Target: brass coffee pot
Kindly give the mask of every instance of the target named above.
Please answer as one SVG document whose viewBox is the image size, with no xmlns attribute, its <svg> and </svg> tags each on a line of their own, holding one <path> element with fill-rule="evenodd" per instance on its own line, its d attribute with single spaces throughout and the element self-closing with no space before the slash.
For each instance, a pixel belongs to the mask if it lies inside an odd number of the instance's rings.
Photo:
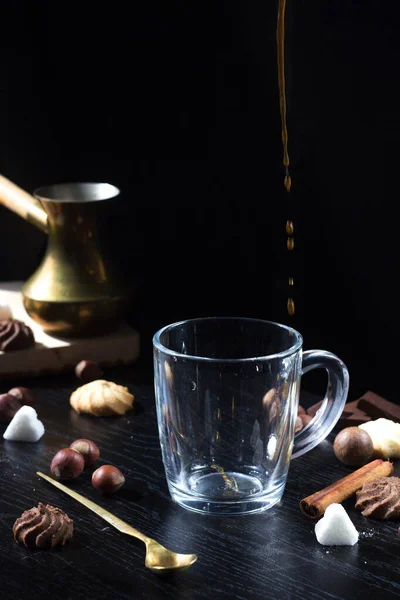
<svg viewBox="0 0 400 600">
<path fill-rule="evenodd" d="M 54 185 L 37 189 L 32 196 L 0 174 L 0 203 L 35 225 L 48 234 L 48 245 L 43 259 L 37 270 L 24 284 L 21 291 L 26 312 L 48 333 L 63 336 L 81 337 L 106 333 L 116 327 L 123 314 L 123 310 L 129 297 L 129 291 L 118 276 L 99 235 L 97 219 L 101 202 L 117 198 L 121 192 L 114 186 L 107 183 L 75 183 Z"/>
</svg>

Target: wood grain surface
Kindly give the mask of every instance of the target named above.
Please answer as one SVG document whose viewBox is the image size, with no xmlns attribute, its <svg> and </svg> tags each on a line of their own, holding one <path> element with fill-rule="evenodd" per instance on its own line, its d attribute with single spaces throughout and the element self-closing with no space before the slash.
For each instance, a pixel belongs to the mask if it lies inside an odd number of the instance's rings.
<svg viewBox="0 0 400 600">
<path fill-rule="evenodd" d="M 136 396 L 135 410 L 122 417 L 96 419 L 77 415 L 69 406 L 69 396 L 79 383 L 72 374 L 23 382 L 35 392 L 37 412 L 47 428 L 44 437 L 36 444 L 7 442 L 1 437 L 6 425 L 0 425 L 0 599 L 97 599 L 124 600 L 140 598 L 181 600 L 198 599 L 235 599 L 240 600 L 268 598 L 314 600 L 400 598 L 400 539 L 397 532 L 399 523 L 374 521 L 363 517 L 354 511 L 354 500 L 346 501 L 345 506 L 360 534 L 359 543 L 352 547 L 325 547 L 318 544 L 314 534 L 314 524 L 300 513 L 299 500 L 346 475 L 350 470 L 335 459 L 332 447 L 332 436 L 309 454 L 292 461 L 285 493 L 281 504 L 262 514 L 236 517 L 203 516 L 184 510 L 171 501 L 165 480 L 159 445 L 152 383 L 140 376 L 139 365 L 109 369 L 107 378 L 128 387 Z M 126 476 L 127 484 L 112 498 L 101 497 L 90 485 L 90 470 L 69 485 L 173 550 L 198 553 L 199 561 L 187 571 L 162 579 L 144 567 L 144 544 L 118 532 L 84 507 L 36 476 L 36 470 L 48 472 L 51 459 L 57 450 L 68 445 L 79 436 L 93 439 L 101 449 L 100 464 L 110 463 L 119 467 Z M 75 530 L 73 541 L 65 547 L 49 551 L 29 550 L 13 541 L 11 529 L 16 517 L 40 501 L 60 507 L 74 520 Z M 0 392 L 7 391 L 10 382 L 0 382 Z"/>
</svg>

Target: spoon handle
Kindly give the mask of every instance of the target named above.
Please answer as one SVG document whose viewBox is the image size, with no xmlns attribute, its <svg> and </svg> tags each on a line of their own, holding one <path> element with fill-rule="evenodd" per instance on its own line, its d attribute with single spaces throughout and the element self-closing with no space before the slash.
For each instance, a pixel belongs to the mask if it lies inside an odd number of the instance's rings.
<svg viewBox="0 0 400 600">
<path fill-rule="evenodd" d="M 127 534 L 140 540 L 145 543 L 151 540 L 145 535 L 114 515 L 112 513 L 59 482 L 38 471 L 36 475 L 38 475 L 82 504 L 91 510 L 121 532 Z"/>
</svg>

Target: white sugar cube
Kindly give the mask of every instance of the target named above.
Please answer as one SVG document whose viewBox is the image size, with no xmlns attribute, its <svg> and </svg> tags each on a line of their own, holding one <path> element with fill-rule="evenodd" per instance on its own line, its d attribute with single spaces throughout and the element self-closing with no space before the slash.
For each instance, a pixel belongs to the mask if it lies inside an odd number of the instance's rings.
<svg viewBox="0 0 400 600">
<path fill-rule="evenodd" d="M 14 416 L 3 435 L 4 439 L 11 441 L 30 442 L 37 442 L 43 435 L 45 430 L 43 423 L 39 420 L 35 409 L 29 406 L 22 406 Z"/>
<path fill-rule="evenodd" d="M 334 503 L 328 506 L 322 519 L 319 520 L 315 527 L 315 534 L 319 543 L 323 545 L 333 546 L 338 545 L 347 545 L 352 546 L 358 542 L 359 535 L 356 529 L 344 508 L 341 504 Z"/>
</svg>

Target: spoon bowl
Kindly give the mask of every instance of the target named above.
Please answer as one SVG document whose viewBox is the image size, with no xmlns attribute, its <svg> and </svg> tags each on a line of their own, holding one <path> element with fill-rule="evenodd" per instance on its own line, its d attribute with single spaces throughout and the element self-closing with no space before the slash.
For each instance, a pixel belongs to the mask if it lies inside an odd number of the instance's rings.
<svg viewBox="0 0 400 600">
<path fill-rule="evenodd" d="M 145 543 L 146 549 L 145 566 L 157 574 L 165 574 L 180 571 L 186 569 L 196 562 L 197 558 L 196 554 L 182 554 L 169 550 L 153 539 L 145 535 L 97 504 L 59 482 L 40 472 L 37 472 L 38 475 L 82 504 L 91 510 L 121 532 L 140 540 Z"/>
<path fill-rule="evenodd" d="M 160 574 L 179 570 L 183 570 L 189 567 L 196 562 L 197 558 L 196 554 L 181 554 L 169 550 L 154 540 L 150 539 L 146 544 L 146 551 L 145 566 L 150 569 Z"/>
</svg>

